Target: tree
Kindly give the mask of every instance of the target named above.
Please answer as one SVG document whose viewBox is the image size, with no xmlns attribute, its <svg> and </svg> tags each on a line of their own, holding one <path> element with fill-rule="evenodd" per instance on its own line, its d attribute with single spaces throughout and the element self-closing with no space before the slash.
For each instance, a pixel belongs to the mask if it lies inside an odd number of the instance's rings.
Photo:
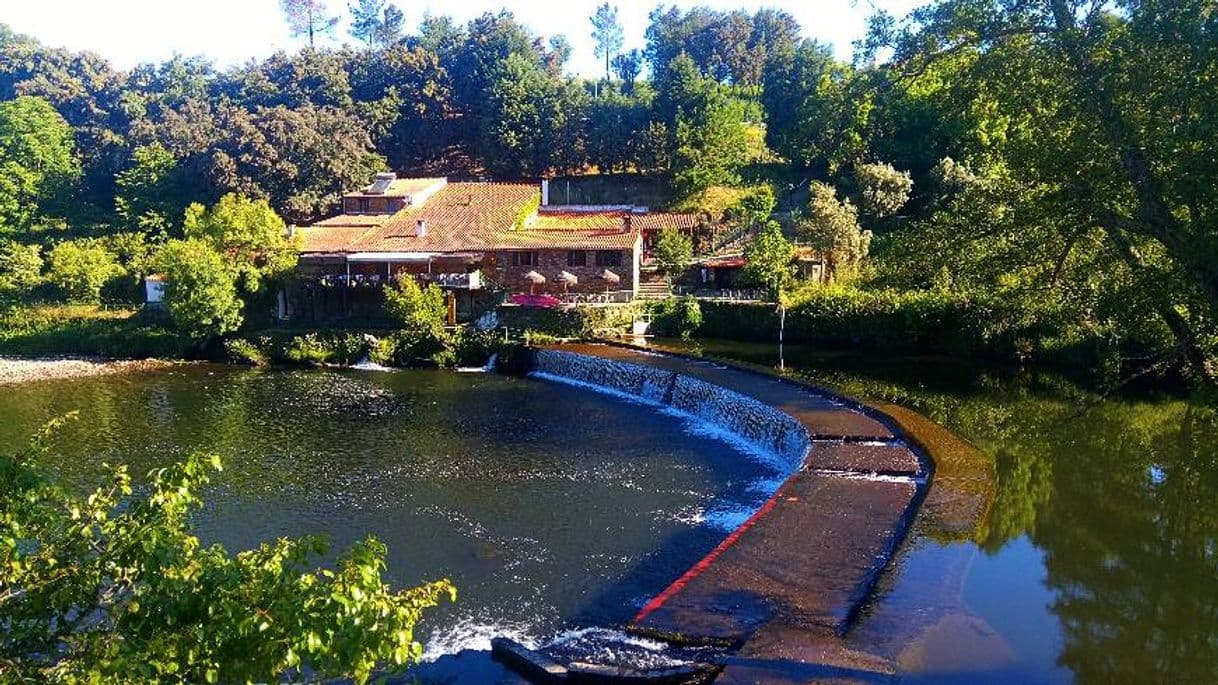
<svg viewBox="0 0 1218 685">
<path fill-rule="evenodd" d="M 4 239 L 0 244 L 0 293 L 28 291 L 39 284 L 42 278 L 43 259 L 39 245 L 27 245 Z"/>
<path fill-rule="evenodd" d="M 237 330 L 243 320 L 242 313 L 243 304 L 237 293 L 235 269 L 207 241 L 196 239 L 170 241 L 161 248 L 156 259 L 156 266 L 165 278 L 165 300 L 171 319 L 180 332 L 203 344 L 214 338 Z"/>
<path fill-rule="evenodd" d="M 873 23 L 868 53 L 891 48 L 900 87 L 917 82 L 918 76 L 955 57 L 962 63 L 955 80 L 968 90 L 950 101 L 953 114 L 981 112 L 988 157 L 1043 191 L 1026 195 L 1018 210 L 1044 219 L 1067 262 L 1091 228 L 1101 231 L 1108 248 L 1139 281 L 1172 272 L 1154 291 L 1163 323 L 1173 331 L 1178 352 L 1201 377 L 1211 376 L 1199 343 L 1218 317 L 1218 220 L 1212 191 L 1218 170 L 1207 150 L 1218 126 L 1218 115 L 1205 104 L 1213 100 L 1212 75 L 1218 67 L 1218 55 L 1212 48 L 1212 6 L 1203 0 L 1109 4 L 1062 0 L 1015 3 L 942 0 L 900 22 L 880 14 Z"/>
<path fill-rule="evenodd" d="M 623 30 L 619 20 L 617 7 L 605 2 L 598 6 L 591 18 L 593 29 L 591 36 L 595 44 L 595 54 L 603 59 L 605 64 L 605 76 L 607 80 L 611 77 L 611 66 L 612 58 L 620 52 L 623 42 Z"/>
<path fill-rule="evenodd" d="M 351 15 L 349 34 L 358 40 L 363 41 L 370 49 L 377 41 L 378 35 L 382 27 L 384 11 L 388 5 L 388 0 L 359 0 L 354 4 L 347 4 Z"/>
<path fill-rule="evenodd" d="M 674 158 L 674 184 L 681 196 L 688 196 L 716 185 L 731 185 L 739 181 L 739 170 L 747 161 L 748 147 L 743 104 L 713 88 L 702 95 L 689 110 L 680 110 L 677 118 L 676 151 Z"/>
<path fill-rule="evenodd" d="M 362 41 L 370 48 L 376 46 L 387 47 L 399 41 L 403 32 L 404 14 L 400 9 L 386 0 L 358 0 L 357 4 L 348 4 L 352 16 L 349 31 L 351 36 Z"/>
<path fill-rule="evenodd" d="M 800 238 L 808 243 L 826 259 L 828 272 L 836 276 L 842 276 L 856 268 L 868 254 L 872 233 L 859 226 L 857 209 L 848 199 L 838 200 L 836 191 L 832 186 L 819 182 L 812 182 L 810 189 L 810 198 L 806 214 L 799 219 L 797 228 Z"/>
<path fill-rule="evenodd" d="M 222 256 L 235 274 L 243 290 L 248 293 L 257 292 L 264 280 L 283 277 L 295 267 L 297 255 L 293 241 L 289 238 L 286 225 L 265 200 L 255 200 L 229 192 L 209 209 L 195 202 L 185 210 L 184 235 L 188 240 L 195 239 L 206 243 Z"/>
<path fill-rule="evenodd" d="M 859 206 L 863 215 L 875 219 L 881 219 L 893 216 L 908 202 L 913 186 L 912 178 L 908 172 L 898 171 L 890 164 L 874 163 L 872 164 L 856 164 L 854 168 L 855 181 L 858 187 L 859 199 Z"/>
<path fill-rule="evenodd" d="M 772 187 L 768 184 L 762 184 L 748 189 L 730 210 L 730 213 L 738 217 L 747 230 L 758 225 L 763 225 L 770 220 L 776 205 L 776 198 Z"/>
<path fill-rule="evenodd" d="M 382 47 L 388 47 L 400 41 L 405 29 L 405 16 L 402 10 L 394 4 L 389 4 L 384 8 L 382 20 L 374 38 Z"/>
<path fill-rule="evenodd" d="M 148 484 L 135 487 L 125 466 L 110 467 L 108 482 L 84 497 L 49 482 L 37 464 L 46 443 L 45 433 L 25 453 L 0 455 L 0 596 L 6 623 L 0 642 L 7 677 L 23 682 L 116 682 L 121 681 L 276 682 L 286 678 L 347 676 L 363 684 L 379 665 L 401 667 L 416 661 L 423 652 L 412 631 L 424 612 L 446 598 L 455 601 L 456 589 L 447 579 L 399 591 L 384 581 L 386 546 L 370 537 L 352 547 L 327 569 L 319 567 L 327 546 L 321 538 L 281 539 L 233 555 L 217 544 L 204 546 L 191 529 L 192 515 L 201 505 L 200 493 L 222 466 L 218 457 L 199 454 L 148 475 Z"/>
<path fill-rule="evenodd" d="M 84 303 L 99 303 L 102 287 L 109 281 L 122 275 L 123 271 L 114 255 L 108 251 L 98 242 L 89 240 L 62 241 L 52 248 L 49 254 L 48 280 L 70 301 Z"/>
<path fill-rule="evenodd" d="M 260 108 L 253 112 L 231 107 L 223 109 L 218 120 L 225 136 L 210 151 L 209 176 L 219 193 L 234 192 L 253 197 L 265 198 L 289 220 L 298 222 L 316 219 L 332 209 L 345 190 L 364 184 L 375 172 L 385 169 L 385 160 L 374 151 L 369 132 L 350 111 L 333 107 L 317 107 L 306 105 L 294 108 L 283 107 Z"/>
<path fill-rule="evenodd" d="M 670 290 L 674 277 L 683 274 L 688 267 L 693 254 L 693 244 L 691 238 L 679 229 L 671 228 L 665 228 L 660 232 L 656 245 L 655 257 L 668 282 Z"/>
<path fill-rule="evenodd" d="M 755 239 L 746 246 L 744 253 L 746 263 L 743 274 L 748 281 L 764 287 L 774 297 L 781 301 L 781 292 L 793 277 L 794 271 L 791 262 L 794 255 L 794 248 L 784 235 L 781 227 L 776 221 L 767 221 Z"/>
<path fill-rule="evenodd" d="M 328 9 L 322 0 L 280 0 L 280 5 L 293 37 L 307 36 L 309 48 L 315 48 L 315 37 L 320 34 L 332 34 L 339 20 L 338 16 L 329 15 Z"/>
<path fill-rule="evenodd" d="M 49 102 L 40 98 L 23 96 L 0 104 L 0 232 L 9 232 L 28 229 L 38 216 L 63 195 L 80 175 L 79 166 L 73 155 L 74 135 L 71 127 Z"/>
<path fill-rule="evenodd" d="M 115 212 L 127 227 L 152 237 L 165 238 L 172 234 L 188 201 L 188 190 L 174 154 L 159 143 L 136 147 L 132 155 L 132 166 L 116 174 L 117 195 L 115 199 Z"/>
<path fill-rule="evenodd" d="M 443 337 L 447 311 L 443 291 L 433 283 L 424 288 L 411 276 L 407 274 L 401 276 L 389 287 L 385 289 L 386 311 L 410 333 L 438 338 Z"/>
<path fill-rule="evenodd" d="M 612 61 L 612 69 L 623 83 L 623 92 L 632 93 L 635 81 L 641 72 L 643 59 L 640 50 L 635 49 L 616 55 Z"/>
</svg>

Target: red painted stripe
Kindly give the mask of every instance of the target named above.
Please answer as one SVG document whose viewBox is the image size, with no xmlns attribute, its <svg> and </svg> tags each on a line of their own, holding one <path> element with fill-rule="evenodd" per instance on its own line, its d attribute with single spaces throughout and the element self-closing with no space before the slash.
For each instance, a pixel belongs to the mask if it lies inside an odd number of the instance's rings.
<svg viewBox="0 0 1218 685">
<path fill-rule="evenodd" d="M 793 475 L 778 488 L 773 496 L 769 499 L 748 519 L 732 532 L 715 548 L 664 590 L 650 601 L 637 613 L 632 622 L 636 624 L 640 623 L 649 615 L 658 609 L 673 596 L 679 592 L 691 581 L 707 569 L 725 551 L 737 542 L 740 537 L 759 520 L 773 509 L 786 490 L 786 486 L 795 476 Z"/>
</svg>

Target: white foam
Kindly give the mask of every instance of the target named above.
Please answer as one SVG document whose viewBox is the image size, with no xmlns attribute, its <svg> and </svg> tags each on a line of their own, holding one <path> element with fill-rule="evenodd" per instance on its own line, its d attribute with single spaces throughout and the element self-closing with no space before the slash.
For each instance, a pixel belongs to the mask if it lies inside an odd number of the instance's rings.
<svg viewBox="0 0 1218 685">
<path fill-rule="evenodd" d="M 461 619 L 442 633 L 430 636 L 426 641 L 421 661 L 431 662 L 444 656 L 456 654 L 464 650 L 487 651 L 491 650 L 491 639 L 498 637 L 505 637 L 520 643 L 530 649 L 536 649 L 538 642 L 532 627 L 524 623 L 513 623 L 490 620 L 483 617 L 470 616 Z"/>
</svg>

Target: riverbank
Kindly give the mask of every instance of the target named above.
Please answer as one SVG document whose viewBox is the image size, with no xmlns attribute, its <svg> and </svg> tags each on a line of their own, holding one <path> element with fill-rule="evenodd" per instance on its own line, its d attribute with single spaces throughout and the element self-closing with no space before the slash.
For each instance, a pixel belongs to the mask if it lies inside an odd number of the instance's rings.
<svg viewBox="0 0 1218 685">
<path fill-rule="evenodd" d="M 28 359 L 24 358 L 0 357 L 0 385 L 6 385 L 44 380 L 87 377 L 162 368 L 182 362 L 157 359 L 123 360 L 111 360 L 75 357 Z"/>
</svg>

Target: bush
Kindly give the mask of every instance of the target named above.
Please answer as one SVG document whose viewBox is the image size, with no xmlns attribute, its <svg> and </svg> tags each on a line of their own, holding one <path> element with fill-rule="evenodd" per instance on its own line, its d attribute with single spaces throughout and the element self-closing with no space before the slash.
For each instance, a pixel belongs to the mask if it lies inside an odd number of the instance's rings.
<svg viewBox="0 0 1218 685">
<path fill-rule="evenodd" d="M 298 364 L 317 365 L 329 362 L 334 356 L 333 348 L 324 341 L 320 340 L 316 334 L 311 333 L 294 337 L 283 350 L 283 358 L 290 362 Z"/>
<path fill-rule="evenodd" d="M 194 339 L 206 339 L 236 330 L 241 325 L 243 304 L 237 294 L 234 274 L 219 253 L 206 243 L 196 239 L 168 242 L 157 255 L 157 264 L 166 277 L 165 299 L 172 320 L 180 331 Z"/>
<path fill-rule="evenodd" d="M 701 306 L 697 299 L 689 296 L 682 298 L 672 298 L 658 302 L 652 307 L 652 316 L 651 331 L 656 335 L 688 338 L 700 329 L 703 322 L 703 316 Z"/>
<path fill-rule="evenodd" d="M 99 244 L 89 241 L 65 241 L 56 245 L 49 254 L 49 265 L 48 281 L 55 286 L 67 301 L 81 303 L 97 303 L 101 301 L 101 292 L 106 283 L 124 274 L 115 256 Z"/>
<path fill-rule="evenodd" d="M 447 316 L 447 308 L 442 290 L 433 283 L 424 288 L 412 277 L 404 276 L 399 278 L 390 286 L 385 289 L 385 308 L 389 315 L 407 329 L 415 332 L 430 334 L 437 337 L 442 334 Z"/>
<path fill-rule="evenodd" d="M 0 242 L 0 291 L 11 291 L 24 292 L 32 289 L 41 283 L 43 263 L 40 246 L 34 245 L 27 245 L 8 240 Z"/>
<path fill-rule="evenodd" d="M 1025 354 L 1058 357 L 1090 353 L 1093 342 L 1077 335 L 1062 336 L 1068 328 L 1057 313 L 1049 310 L 1029 311 L 995 299 L 937 291 L 868 291 L 836 286 L 811 286 L 793 294 L 787 310 L 785 338 L 788 342 L 898 351 L 979 354 L 1008 358 Z M 752 303 L 702 302 L 703 323 L 697 334 L 703 337 L 755 341 L 775 341 L 778 333 L 778 315 L 773 304 Z"/>
<path fill-rule="evenodd" d="M 532 331 L 562 338 L 585 338 L 628 330 L 642 310 L 640 305 L 632 303 L 616 305 L 546 308 L 536 307 L 501 306 L 498 310 L 500 324 L 516 331 Z"/>
<path fill-rule="evenodd" d="M 270 361 L 270 357 L 265 350 L 270 339 L 264 338 L 262 347 L 248 340 L 240 338 L 225 341 L 225 351 L 230 361 L 237 363 L 244 363 L 256 366 L 266 366 Z"/>
<path fill-rule="evenodd" d="M 186 341 L 154 319 L 140 314 L 130 309 L 101 309 L 95 306 L 77 305 L 60 305 L 47 307 L 18 307 L 0 314 L 0 353 L 28 356 L 63 355 L 67 354 L 119 358 L 177 357 L 185 353 Z"/>
<path fill-rule="evenodd" d="M 365 683 L 375 667 L 403 667 L 418 660 L 423 648 L 414 638 L 414 628 L 424 613 L 444 599 L 456 600 L 456 588 L 447 580 L 397 590 L 384 579 L 387 547 L 370 536 L 327 562 L 328 547 L 321 538 L 279 539 L 233 555 L 218 544 L 202 544 L 191 526 L 211 476 L 221 469 L 219 457 L 195 454 L 172 466 L 149 473 L 146 483 L 136 487 L 125 466 L 110 467 L 106 481 L 90 493 L 78 494 L 49 480 L 38 466 L 41 442 L 19 454 L 0 454 L 0 568 L 4 568 L 4 682 L 275 682 L 300 678 L 302 666 L 317 681 L 343 675 Z"/>
</svg>

